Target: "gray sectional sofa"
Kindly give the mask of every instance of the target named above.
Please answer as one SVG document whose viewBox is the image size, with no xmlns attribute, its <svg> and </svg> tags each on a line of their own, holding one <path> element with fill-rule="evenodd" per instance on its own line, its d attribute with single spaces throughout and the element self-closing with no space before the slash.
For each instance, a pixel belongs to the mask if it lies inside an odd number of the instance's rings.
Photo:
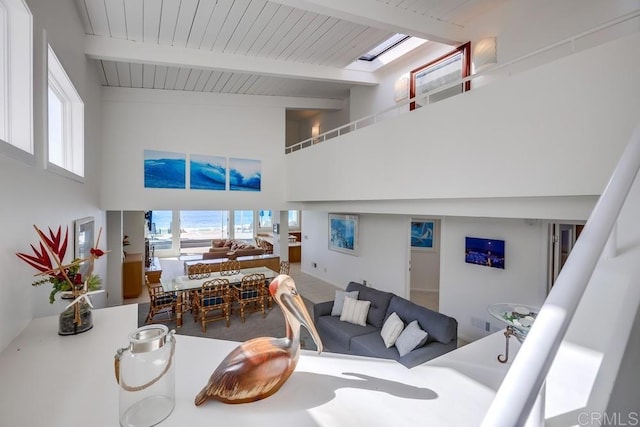
<svg viewBox="0 0 640 427">
<path fill-rule="evenodd" d="M 340 316 L 331 316 L 334 301 L 328 301 L 314 305 L 314 321 L 325 349 L 334 352 L 397 360 L 409 369 L 457 348 L 457 321 L 453 318 L 418 305 L 394 294 L 374 289 L 355 282 L 349 282 L 346 292 L 359 291 L 358 300 L 366 300 L 371 302 L 366 321 L 366 325 L 362 326 L 340 320 Z M 424 345 L 413 350 L 401 357 L 395 346 L 387 348 L 380 334 L 385 321 L 394 311 L 406 325 L 416 320 L 421 328 L 428 333 L 428 339 Z"/>
</svg>

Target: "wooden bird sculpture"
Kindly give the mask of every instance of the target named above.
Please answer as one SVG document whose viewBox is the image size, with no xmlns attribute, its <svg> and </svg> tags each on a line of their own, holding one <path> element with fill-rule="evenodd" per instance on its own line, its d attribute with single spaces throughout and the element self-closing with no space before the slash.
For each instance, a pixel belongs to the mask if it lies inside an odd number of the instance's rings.
<svg viewBox="0 0 640 427">
<path fill-rule="evenodd" d="M 301 297 L 298 293 L 293 279 L 287 275 L 278 275 L 269 286 L 269 291 L 273 298 L 283 311 L 286 328 L 286 337 L 282 338 L 262 337 L 249 340 L 237 347 L 225 358 L 211 375 L 207 384 L 198 394 L 194 400 L 197 407 L 209 399 L 213 399 L 232 404 L 253 402 L 268 397 L 277 392 L 290 376 L 296 367 L 300 351 L 300 328 L 302 324 L 308 330 L 317 346 L 318 353 L 322 352 L 323 346 L 311 317 L 308 312 Z"/>
</svg>

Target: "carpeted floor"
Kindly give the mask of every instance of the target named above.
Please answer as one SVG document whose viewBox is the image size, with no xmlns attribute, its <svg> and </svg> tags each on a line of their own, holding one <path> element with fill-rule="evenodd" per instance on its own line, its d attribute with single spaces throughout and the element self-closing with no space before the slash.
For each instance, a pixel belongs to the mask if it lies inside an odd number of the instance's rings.
<svg viewBox="0 0 640 427">
<path fill-rule="evenodd" d="M 175 330 L 178 334 L 243 342 L 253 338 L 262 337 L 285 337 L 285 326 L 284 317 L 279 306 L 275 305 L 270 309 L 266 308 L 266 315 L 264 319 L 259 311 L 245 315 L 245 322 L 241 323 L 240 315 L 234 312 L 231 317 L 230 325 L 227 329 L 225 320 L 210 322 L 206 324 L 206 332 L 202 332 L 200 322 L 196 323 L 190 312 L 183 314 L 183 324 L 182 328 L 177 328 L 175 320 L 166 322 L 160 322 Z M 315 343 L 306 329 L 302 326 L 301 335 L 301 348 L 312 350 L 317 350 Z M 149 310 L 149 303 L 140 303 L 138 307 L 138 326 L 143 326 Z M 308 300 L 304 299 L 308 312 L 313 316 L 313 306 Z M 156 324 L 161 319 L 160 314 L 156 319 Z"/>
</svg>

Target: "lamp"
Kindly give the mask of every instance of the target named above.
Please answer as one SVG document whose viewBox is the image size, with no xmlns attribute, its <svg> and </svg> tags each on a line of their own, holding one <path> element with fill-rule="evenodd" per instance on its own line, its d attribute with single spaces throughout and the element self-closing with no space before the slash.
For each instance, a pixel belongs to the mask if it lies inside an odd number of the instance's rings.
<svg viewBox="0 0 640 427">
<path fill-rule="evenodd" d="M 319 132 L 319 124 L 316 124 L 312 126 L 311 131 L 311 135 L 313 139 L 313 144 L 320 142 L 318 138 Z"/>
<path fill-rule="evenodd" d="M 486 37 L 476 42 L 473 48 L 473 62 L 474 72 L 477 72 L 486 67 L 497 63 L 496 37 Z"/>
</svg>

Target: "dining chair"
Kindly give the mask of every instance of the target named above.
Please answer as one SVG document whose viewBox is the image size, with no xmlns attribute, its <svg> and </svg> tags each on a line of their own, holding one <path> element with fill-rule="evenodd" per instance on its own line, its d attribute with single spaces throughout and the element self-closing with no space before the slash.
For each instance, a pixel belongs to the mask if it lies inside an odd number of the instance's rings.
<svg viewBox="0 0 640 427">
<path fill-rule="evenodd" d="M 178 300 L 177 295 L 173 292 L 165 292 L 160 283 L 151 284 L 148 278 L 145 276 L 145 282 L 149 295 L 149 312 L 145 321 L 145 325 L 152 323 L 156 320 L 162 322 L 171 321 L 175 319 L 178 308 Z M 155 317 L 160 314 L 168 314 L 168 316 L 164 318 L 155 319 Z"/>
<path fill-rule="evenodd" d="M 207 264 L 201 263 L 197 263 L 188 267 L 188 278 L 191 280 L 198 279 L 202 279 L 210 277 L 211 271 L 211 266 Z"/>
<path fill-rule="evenodd" d="M 245 320 L 245 312 L 247 307 L 253 306 L 253 311 L 261 310 L 263 318 L 265 317 L 265 274 L 248 274 L 243 277 L 240 284 L 232 288 L 233 298 L 240 306 L 240 313 L 242 324 Z"/>
<path fill-rule="evenodd" d="M 230 260 L 224 261 L 220 263 L 220 274 L 223 276 L 227 276 L 234 275 L 240 273 L 241 267 L 240 262 L 236 260 Z"/>
<path fill-rule="evenodd" d="M 279 273 L 282 274 L 286 274 L 288 275 L 290 271 L 290 262 L 288 261 L 281 261 L 280 264 L 280 269 Z"/>
<path fill-rule="evenodd" d="M 197 290 L 192 293 L 192 299 L 194 318 L 195 323 L 200 320 L 202 327 L 202 331 L 206 333 L 206 323 L 211 321 L 222 320 L 226 320 L 226 326 L 229 328 L 232 299 L 229 280 L 217 278 L 203 283 L 201 289 Z"/>
</svg>

